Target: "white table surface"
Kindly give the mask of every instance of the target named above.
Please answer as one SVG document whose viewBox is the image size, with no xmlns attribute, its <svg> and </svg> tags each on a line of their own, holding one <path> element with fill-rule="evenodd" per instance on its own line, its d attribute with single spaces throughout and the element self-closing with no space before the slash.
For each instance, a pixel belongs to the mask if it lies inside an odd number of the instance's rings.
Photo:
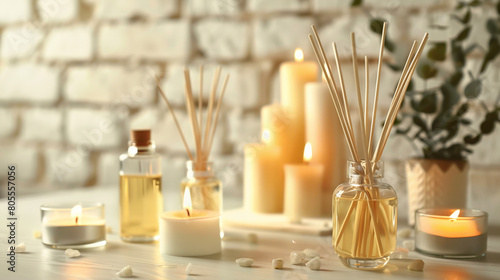
<svg viewBox="0 0 500 280">
<path fill-rule="evenodd" d="M 18 197 L 18 225 L 17 240 L 26 244 L 27 252 L 17 254 L 16 273 L 7 271 L 6 255 L 2 254 L 0 269 L 0 279 L 67 279 L 116 279 L 115 273 L 127 265 L 131 265 L 136 279 L 295 279 L 299 280 L 306 279 L 448 279 L 452 280 L 471 279 L 500 279 L 500 229 L 490 226 L 487 256 L 479 259 L 469 260 L 456 260 L 435 258 L 422 255 L 416 252 L 410 252 L 408 260 L 391 260 L 385 270 L 376 272 L 348 269 L 341 264 L 331 246 L 331 237 L 323 237 L 271 232 L 256 232 L 259 240 L 257 244 L 248 243 L 245 238 L 251 231 L 232 229 L 225 229 L 229 240 L 223 242 L 222 253 L 207 257 L 190 258 L 184 257 L 162 256 L 157 243 L 142 244 L 122 242 L 117 233 L 119 228 L 118 215 L 119 208 L 117 188 L 102 188 L 76 189 L 35 195 Z M 107 236 L 108 244 L 104 247 L 93 249 L 81 250 L 82 255 L 78 258 L 66 258 L 63 250 L 50 249 L 42 245 L 40 240 L 33 237 L 33 230 L 40 230 L 40 216 L 39 205 L 54 201 L 101 201 L 105 203 L 107 225 L 112 227 L 113 233 Z M 322 262 L 321 271 L 311 271 L 307 267 L 291 265 L 289 259 L 290 252 L 307 248 L 317 249 L 321 254 Z M 0 206 L 0 242 L 7 250 L 6 199 L 0 199 Z M 407 271 L 406 267 L 411 259 L 422 259 L 426 262 L 424 272 Z M 235 263 L 235 259 L 243 257 L 254 258 L 255 262 L 252 268 L 242 268 Z M 284 258 L 286 267 L 282 270 L 273 270 L 271 263 L 272 258 Z M 225 207 L 237 207 L 240 202 L 225 198 Z M 193 275 L 185 276 L 185 268 L 188 263 L 193 263 Z M 166 203 L 178 199 L 176 196 L 166 198 Z"/>
</svg>

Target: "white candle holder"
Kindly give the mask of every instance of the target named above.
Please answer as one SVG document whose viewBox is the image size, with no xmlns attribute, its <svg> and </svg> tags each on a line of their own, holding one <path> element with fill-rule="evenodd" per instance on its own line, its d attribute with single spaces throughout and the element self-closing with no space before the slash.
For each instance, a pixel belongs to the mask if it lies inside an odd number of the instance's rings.
<svg viewBox="0 0 500 280">
<path fill-rule="evenodd" d="M 472 258 L 484 256 L 487 250 L 487 222 L 488 214 L 482 211 L 473 209 L 459 209 L 459 215 L 456 209 L 421 209 L 416 211 L 415 228 L 415 243 L 417 251 L 427 254 L 445 258 Z M 456 216 L 451 216 L 454 212 Z"/>
<path fill-rule="evenodd" d="M 58 249 L 75 248 L 89 248 L 103 246 L 106 244 L 106 236 L 104 212 L 104 204 L 97 202 L 77 202 L 73 203 L 66 202 L 62 203 L 55 203 L 45 204 L 41 206 L 42 235 L 42 243 L 50 247 Z"/>
</svg>

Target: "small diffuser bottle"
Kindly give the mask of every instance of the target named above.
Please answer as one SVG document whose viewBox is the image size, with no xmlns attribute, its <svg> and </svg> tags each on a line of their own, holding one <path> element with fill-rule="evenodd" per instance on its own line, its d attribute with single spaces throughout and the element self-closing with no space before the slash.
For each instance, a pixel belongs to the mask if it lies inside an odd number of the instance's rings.
<svg viewBox="0 0 500 280">
<path fill-rule="evenodd" d="M 375 168 L 371 167 L 372 173 L 366 166 L 366 162 L 348 162 L 348 171 L 349 181 L 338 186 L 335 190 L 333 196 L 333 246 L 343 264 L 351 268 L 373 270 L 383 268 L 389 260 L 389 256 L 396 249 L 397 223 L 397 196 L 393 188 L 382 181 L 383 175 L 383 162 L 375 162 Z"/>
<path fill-rule="evenodd" d="M 147 242 L 157 240 L 159 236 L 159 217 L 163 209 L 163 202 L 161 190 L 161 156 L 155 152 L 155 146 L 151 138 L 151 134 L 150 130 L 133 130 L 131 133 L 131 140 L 129 143 L 128 153 L 120 155 L 120 235 L 122 240 L 132 242 Z"/>
<path fill-rule="evenodd" d="M 191 196 L 192 204 L 193 209 L 217 211 L 217 212 L 222 213 L 222 184 L 220 180 L 215 177 L 212 162 L 199 162 L 187 161 L 186 165 L 187 169 L 187 175 L 181 182 L 181 201 L 184 200 L 185 189 L 188 188 Z"/>
</svg>

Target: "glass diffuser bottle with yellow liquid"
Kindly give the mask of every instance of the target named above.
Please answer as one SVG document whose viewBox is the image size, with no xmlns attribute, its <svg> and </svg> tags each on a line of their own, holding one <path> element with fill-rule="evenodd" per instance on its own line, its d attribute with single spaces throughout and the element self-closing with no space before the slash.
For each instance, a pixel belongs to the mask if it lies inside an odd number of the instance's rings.
<svg viewBox="0 0 500 280">
<path fill-rule="evenodd" d="M 150 242 L 158 239 L 159 235 L 159 217 L 163 209 L 163 203 L 161 185 L 161 156 L 155 152 L 155 146 L 153 141 L 151 141 L 151 130 L 131 130 L 131 139 L 127 153 L 120 156 L 120 235 L 122 240 L 130 242 Z"/>
<path fill-rule="evenodd" d="M 333 246 L 343 264 L 349 267 L 359 269 L 374 270 L 383 268 L 389 260 L 389 256 L 393 253 L 396 247 L 397 225 L 397 195 L 392 187 L 382 181 L 383 175 L 383 162 L 377 162 L 374 169 L 372 163 L 368 168 L 365 161 L 348 163 L 348 171 L 349 181 L 338 186 L 335 190 L 333 196 Z"/>
</svg>

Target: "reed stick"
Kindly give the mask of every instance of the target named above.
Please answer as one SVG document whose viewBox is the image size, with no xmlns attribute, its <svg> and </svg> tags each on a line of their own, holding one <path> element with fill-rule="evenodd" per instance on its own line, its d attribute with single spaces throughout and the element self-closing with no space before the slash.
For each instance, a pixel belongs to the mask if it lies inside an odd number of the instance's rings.
<svg viewBox="0 0 500 280">
<path fill-rule="evenodd" d="M 208 108 L 207 113 L 207 118 L 206 122 L 205 133 L 203 141 L 203 145 L 202 147 L 203 151 L 207 151 L 212 122 L 212 114 L 215 97 L 216 92 L 218 85 L 219 78 L 220 76 L 221 68 L 220 66 L 216 68 L 212 81 L 211 91 L 210 92 Z M 205 156 L 204 160 L 208 159 Z"/>
<path fill-rule="evenodd" d="M 369 154 L 367 158 L 371 158 L 373 146 L 373 139 L 375 126 L 376 118 L 378 103 L 380 84 L 380 78 L 382 63 L 384 47 L 385 43 L 386 28 L 386 24 L 384 21 L 383 28 L 381 38 L 381 42 L 379 52 L 377 72 L 376 83 L 375 87 L 373 108 L 372 113 L 371 126 L 370 130 L 368 148 Z"/>
<path fill-rule="evenodd" d="M 204 67 L 203 64 L 201 64 L 199 70 L 199 90 L 198 107 L 199 123 L 200 131 L 200 135 L 203 135 L 203 116 L 202 112 L 203 108 L 203 77 L 204 75 L 203 71 Z"/>
<path fill-rule="evenodd" d="M 196 150 L 196 163 L 199 164 L 202 157 L 201 144 L 201 138 L 200 131 L 196 114 L 196 107 L 195 107 L 192 93 L 190 75 L 189 70 L 185 69 L 184 71 L 185 81 L 184 85 L 186 98 L 186 104 L 187 110 L 190 120 L 195 142 Z"/>
<path fill-rule="evenodd" d="M 369 135 L 368 126 L 368 113 L 369 93 L 369 71 L 368 58 L 369 57 L 365 56 L 365 99 L 364 116 L 364 120 L 365 136 Z M 369 158 L 369 154 L 367 154 L 366 158 Z M 365 152 L 368 152 L 367 147 Z"/>
<path fill-rule="evenodd" d="M 208 144 L 207 158 L 208 160 L 208 154 L 209 156 L 211 150 L 213 141 L 217 126 L 219 117 L 219 114 L 222 106 L 222 102 L 225 92 L 226 88 L 229 78 L 230 74 L 227 74 L 224 79 L 222 87 L 221 92 L 218 99 L 216 109 L 214 120 L 214 124 L 211 131 L 209 145 Z"/>
<path fill-rule="evenodd" d="M 173 109 L 167 97 L 160 86 L 158 78 L 155 76 L 156 83 L 160 93 L 167 106 L 176 126 L 185 148 L 188 155 L 191 161 L 195 161 L 192 155 L 188 146 L 181 128 L 179 124 Z"/>
</svg>

